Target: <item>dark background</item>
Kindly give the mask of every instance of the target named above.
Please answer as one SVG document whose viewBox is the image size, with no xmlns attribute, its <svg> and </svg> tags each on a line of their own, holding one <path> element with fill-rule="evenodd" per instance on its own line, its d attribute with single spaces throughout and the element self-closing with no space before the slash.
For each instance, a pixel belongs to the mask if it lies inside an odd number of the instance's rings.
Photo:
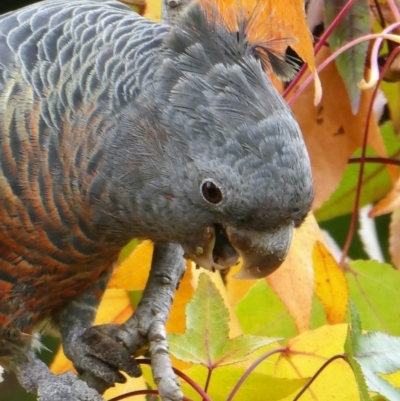
<svg viewBox="0 0 400 401">
<path fill-rule="evenodd" d="M 0 14 L 6 13 L 6 12 L 20 8 L 33 3 L 34 3 L 38 1 L 26 0 L 14 0 L 12 1 L 8 0 L 4 0 L 0 2 Z"/>
</svg>

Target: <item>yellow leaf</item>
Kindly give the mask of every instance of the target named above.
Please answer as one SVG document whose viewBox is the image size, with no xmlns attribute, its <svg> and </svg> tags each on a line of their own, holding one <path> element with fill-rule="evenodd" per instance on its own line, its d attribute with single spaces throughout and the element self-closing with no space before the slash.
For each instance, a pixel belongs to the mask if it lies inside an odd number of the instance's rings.
<svg viewBox="0 0 400 401">
<path fill-rule="evenodd" d="M 143 290 L 146 284 L 150 270 L 153 251 L 153 245 L 151 241 L 144 241 L 136 246 L 132 253 L 126 258 L 116 267 L 108 285 L 108 288 L 112 288 L 123 289 L 131 291 Z"/>
<path fill-rule="evenodd" d="M 138 378 L 131 378 L 125 374 L 127 380 L 125 383 L 117 384 L 113 387 L 107 390 L 104 394 L 105 400 L 109 400 L 115 397 L 120 396 L 129 392 L 140 390 L 144 390 L 148 388 L 144 375 Z M 124 398 L 124 401 L 146 401 L 148 398 L 144 395 L 139 396 L 135 395 L 135 396 Z M 157 387 L 153 387 L 154 389 Z"/>
<path fill-rule="evenodd" d="M 240 261 L 240 264 L 231 268 L 225 278 L 226 282 L 227 293 L 229 298 L 229 302 L 234 308 L 238 304 L 243 297 L 247 294 L 251 287 L 255 284 L 257 280 L 246 280 L 236 279 L 235 276 L 240 270 L 242 266 L 243 261 Z"/>
<path fill-rule="evenodd" d="M 133 308 L 130 299 L 125 290 L 111 289 L 107 289 L 104 294 L 102 298 L 94 324 L 99 325 L 109 323 L 123 324 L 133 313 Z"/>
<path fill-rule="evenodd" d="M 324 241 L 316 220 L 311 213 L 301 227 L 295 230 L 291 247 L 288 255 L 285 261 L 279 269 L 266 278 L 267 282 L 284 304 L 295 321 L 296 327 L 300 333 L 309 329 L 312 307 L 312 300 L 314 288 L 314 273 L 312 255 L 313 250 L 316 240 Z"/>
<path fill-rule="evenodd" d="M 163 0 L 147 0 L 146 3 L 146 7 L 144 15 L 145 18 L 152 20 L 156 22 L 161 22 L 162 16 L 162 10 L 161 6 Z"/>
<path fill-rule="evenodd" d="M 346 315 L 349 295 L 348 283 L 341 268 L 331 254 L 321 242 L 317 241 L 314 247 L 313 256 L 315 280 L 315 293 L 323 304 L 326 314 L 328 322 L 331 324 L 343 323 Z"/>
<path fill-rule="evenodd" d="M 194 286 L 192 270 L 193 262 L 187 260 L 186 265 L 186 271 L 183 278 L 180 282 L 179 287 L 175 294 L 171 311 L 166 327 L 168 333 L 179 333 L 183 334 L 185 331 L 185 323 L 186 319 L 185 310 L 187 304 L 193 296 L 195 290 Z"/>
<path fill-rule="evenodd" d="M 395 387 L 400 388 L 400 370 L 390 374 L 386 374 L 378 373 L 378 375 L 386 380 Z"/>
<path fill-rule="evenodd" d="M 314 375 L 319 368 L 330 358 L 344 352 L 344 345 L 347 333 L 348 325 L 345 324 L 330 326 L 324 326 L 312 331 L 306 332 L 290 340 L 287 345 L 288 352 L 281 354 L 276 364 L 275 376 L 289 379 L 310 377 Z M 344 400 L 359 401 L 359 396 L 358 388 L 351 368 L 348 363 L 341 359 L 337 359 L 330 364 L 317 378 L 306 392 L 301 398 L 302 401 L 331 401 Z"/>
</svg>

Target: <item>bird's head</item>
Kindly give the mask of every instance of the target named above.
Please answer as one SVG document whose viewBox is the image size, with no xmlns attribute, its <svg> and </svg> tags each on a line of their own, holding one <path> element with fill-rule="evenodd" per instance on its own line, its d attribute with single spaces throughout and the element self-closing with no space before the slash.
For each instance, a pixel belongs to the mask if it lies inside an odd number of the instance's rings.
<svg viewBox="0 0 400 401">
<path fill-rule="evenodd" d="M 146 202 L 150 217 L 157 214 L 157 221 L 153 221 L 154 231 L 148 235 L 154 239 L 180 243 L 189 257 L 200 265 L 210 269 L 224 269 L 237 263 L 240 256 L 245 263 L 238 276 L 244 278 L 260 278 L 272 273 L 283 261 L 289 249 L 294 228 L 300 225 L 310 210 L 314 195 L 309 157 L 299 127 L 287 105 L 278 93 L 264 71 L 269 68 L 286 78 L 294 67 L 276 53 L 270 53 L 267 44 L 250 45 L 246 40 L 246 21 L 238 21 L 238 32 L 233 33 L 215 11 L 206 10 L 195 2 L 175 28 L 166 36 L 159 67 L 154 79 L 154 97 L 151 102 L 152 113 L 142 113 L 152 118 L 141 117 L 142 130 L 147 142 L 152 143 L 152 151 L 143 151 L 148 154 L 147 172 L 152 171 L 149 167 L 153 159 L 154 173 L 148 173 L 148 188 L 152 194 Z"/>
</svg>

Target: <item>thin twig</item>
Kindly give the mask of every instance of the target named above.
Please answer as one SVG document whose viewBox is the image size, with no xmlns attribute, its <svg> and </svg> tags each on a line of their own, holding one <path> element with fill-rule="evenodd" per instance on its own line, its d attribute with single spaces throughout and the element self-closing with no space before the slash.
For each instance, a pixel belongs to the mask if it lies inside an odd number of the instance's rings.
<svg viewBox="0 0 400 401">
<path fill-rule="evenodd" d="M 348 10 L 353 4 L 356 0 L 349 0 L 343 8 L 338 14 L 333 21 L 329 27 L 324 31 L 323 35 L 319 38 L 314 50 L 314 55 L 318 54 L 319 50 L 326 44 L 328 38 L 336 27 L 344 17 Z M 283 95 L 284 99 L 297 84 L 308 68 L 307 64 L 304 64 L 296 76 L 291 82 L 285 90 Z"/>
<path fill-rule="evenodd" d="M 329 64 L 337 58 L 337 56 L 341 54 L 350 48 L 356 45 L 365 41 L 369 41 L 375 39 L 381 40 L 385 39 L 392 40 L 396 42 L 400 41 L 400 36 L 384 33 L 379 33 L 377 34 L 370 34 L 356 39 L 348 43 L 333 53 L 320 64 L 317 68 L 317 72 L 319 73 Z M 309 75 L 304 81 L 297 89 L 290 98 L 287 102 L 290 104 L 294 102 L 305 89 L 313 80 L 313 75 Z M 400 23 L 399 23 L 387 28 L 393 30 L 400 26 Z"/>
<path fill-rule="evenodd" d="M 367 156 L 363 159 L 364 163 L 373 163 L 389 165 L 393 165 L 400 166 L 400 159 L 389 158 L 381 157 L 371 157 Z M 361 157 L 353 157 L 348 160 L 348 164 L 357 164 L 361 163 L 362 159 Z"/>
<path fill-rule="evenodd" d="M 248 377 L 253 370 L 262 362 L 269 357 L 277 353 L 282 353 L 287 351 L 287 349 L 285 348 L 278 348 L 267 353 L 258 358 L 246 371 L 239 380 L 236 384 L 227 398 L 226 401 L 231 401 L 243 383 Z"/>
<path fill-rule="evenodd" d="M 359 171 L 354 204 L 351 220 L 348 233 L 343 249 L 340 264 L 343 265 L 347 256 L 355 232 L 360 202 L 363 177 L 366 155 L 368 139 L 369 127 L 373 110 L 373 103 L 379 89 L 379 86 L 386 72 L 395 56 L 399 53 L 400 47 L 398 47 L 390 54 L 383 67 L 377 84 L 374 89 L 368 109 L 367 114 L 363 140 L 360 161 L 360 167 Z"/>
<path fill-rule="evenodd" d="M 336 355 L 327 360 L 317 371 L 310 379 L 307 383 L 302 389 L 296 396 L 293 400 L 294 401 L 298 401 L 299 399 L 311 385 L 314 381 L 330 363 L 337 359 L 342 359 L 346 361 L 347 363 L 347 356 L 344 354 L 339 354 L 341 355 Z"/>
</svg>

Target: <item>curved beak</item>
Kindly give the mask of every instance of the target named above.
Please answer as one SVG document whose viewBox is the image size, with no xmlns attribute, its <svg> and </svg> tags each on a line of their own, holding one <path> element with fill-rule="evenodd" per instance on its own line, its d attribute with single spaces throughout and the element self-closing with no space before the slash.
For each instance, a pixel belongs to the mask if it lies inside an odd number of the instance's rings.
<svg viewBox="0 0 400 401">
<path fill-rule="evenodd" d="M 195 252 L 190 252 L 189 256 L 198 264 L 205 268 L 212 270 L 220 270 L 225 269 L 238 263 L 239 255 L 243 260 L 243 266 L 235 278 L 246 279 L 260 279 L 272 273 L 281 265 L 288 253 L 291 243 L 294 227 L 293 222 L 281 227 L 262 232 L 253 230 L 241 230 L 231 227 L 222 228 L 222 226 L 209 227 L 206 232 L 202 246 L 197 248 Z"/>
<path fill-rule="evenodd" d="M 250 230 L 245 231 L 232 228 L 227 228 L 227 235 L 231 244 L 239 254 L 243 260 L 243 265 L 241 269 L 235 276 L 235 278 L 246 279 L 260 279 L 274 272 L 282 263 L 286 257 L 291 244 L 294 227 L 293 223 L 265 232 L 261 232 Z"/>
</svg>

